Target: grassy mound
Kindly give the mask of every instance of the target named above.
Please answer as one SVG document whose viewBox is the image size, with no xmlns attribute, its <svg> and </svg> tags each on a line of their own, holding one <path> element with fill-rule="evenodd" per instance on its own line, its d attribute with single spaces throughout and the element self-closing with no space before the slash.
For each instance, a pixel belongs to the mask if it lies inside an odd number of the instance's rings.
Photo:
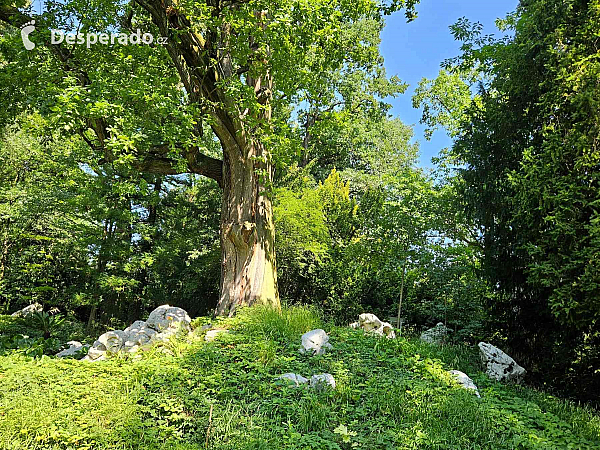
<svg viewBox="0 0 600 450">
<path fill-rule="evenodd" d="M 144 354 L 141 360 L 114 359 L 106 362 L 94 363 L 49 358 L 33 359 L 17 355 L 0 357 L 0 448 L 7 449 L 350 449 L 562 449 L 600 448 L 600 418 L 593 412 L 528 389 L 504 386 L 487 379 L 478 366 L 476 349 L 448 348 L 439 349 L 407 339 L 386 340 L 364 335 L 362 331 L 324 325 L 313 311 L 303 308 L 285 309 L 282 314 L 266 309 L 248 309 L 235 318 L 218 323 L 232 332 L 219 335 L 214 342 L 205 342 L 199 326 L 187 342 L 169 342 Z M 274 380 L 277 375 L 292 371 L 307 377 L 324 371 L 333 374 L 337 382 L 336 391 L 316 392 L 304 387 L 294 389 Z M 298 354 L 301 333 L 322 326 L 330 333 L 333 350 L 323 356 L 308 357 Z M 450 369 L 464 370 L 480 388 L 482 399 L 457 386 L 446 373 Z"/>
</svg>

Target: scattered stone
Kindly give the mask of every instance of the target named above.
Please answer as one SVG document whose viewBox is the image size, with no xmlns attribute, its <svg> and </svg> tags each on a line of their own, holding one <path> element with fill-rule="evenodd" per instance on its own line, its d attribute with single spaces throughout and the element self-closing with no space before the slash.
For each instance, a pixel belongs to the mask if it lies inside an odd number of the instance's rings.
<svg viewBox="0 0 600 450">
<path fill-rule="evenodd" d="M 202 332 L 209 330 L 212 328 L 212 324 L 205 324 L 207 325 L 203 325 L 200 330 Z"/>
<path fill-rule="evenodd" d="M 325 331 L 321 329 L 316 329 L 308 332 L 302 335 L 302 347 L 299 351 L 303 354 L 313 354 L 320 355 L 324 354 L 326 350 L 332 348 L 328 341 L 329 337 Z"/>
<path fill-rule="evenodd" d="M 230 331 L 226 329 L 214 329 L 216 330 L 211 330 L 206 333 L 205 337 L 205 341 L 209 342 L 214 340 L 219 334 L 226 334 L 230 333 Z"/>
<path fill-rule="evenodd" d="M 310 387 L 317 390 L 324 390 L 328 388 L 335 389 L 336 385 L 335 379 L 332 375 L 327 373 L 313 375 L 310 380 Z"/>
<path fill-rule="evenodd" d="M 439 344 L 443 342 L 447 336 L 449 334 L 454 330 L 448 328 L 441 322 L 434 327 L 423 332 L 420 337 L 420 340 L 432 344 Z"/>
<path fill-rule="evenodd" d="M 360 328 L 360 323 L 358 322 L 354 322 L 350 324 L 349 323 L 349 327 L 353 329 L 357 329 Z"/>
<path fill-rule="evenodd" d="M 477 387 L 469 376 L 462 372 L 457 370 L 453 370 L 449 372 L 461 386 L 468 390 L 473 390 L 478 398 L 481 398 Z"/>
<path fill-rule="evenodd" d="M 352 328 L 362 328 L 366 332 L 382 336 L 386 336 L 388 339 L 392 339 L 396 337 L 393 327 L 390 323 L 381 321 L 376 315 L 369 313 L 366 313 L 359 315 L 359 321 L 354 323 L 349 326 Z"/>
<path fill-rule="evenodd" d="M 20 317 L 22 318 L 27 317 L 35 313 L 39 313 L 43 312 L 43 307 L 42 305 L 38 303 L 34 303 L 12 314 L 13 317 Z"/>
<path fill-rule="evenodd" d="M 106 359 L 107 355 L 115 354 L 119 352 L 133 353 L 139 350 L 149 347 L 151 343 L 165 341 L 176 335 L 187 333 L 191 330 L 191 320 L 186 311 L 180 308 L 163 305 L 151 312 L 147 322 L 137 320 L 124 330 L 117 330 L 108 332 L 99 337 L 94 343 L 83 360 L 92 361 L 98 361 Z"/>
<path fill-rule="evenodd" d="M 277 377 L 277 379 L 286 380 L 292 385 L 295 387 L 299 387 L 301 384 L 305 384 L 309 382 L 310 381 L 306 378 L 298 374 L 292 373 L 287 373 Z"/>
<path fill-rule="evenodd" d="M 89 345 L 84 345 L 77 341 L 70 341 L 66 343 L 69 347 L 54 355 L 59 358 L 74 356 L 85 349 L 89 348 Z"/>
<path fill-rule="evenodd" d="M 519 383 L 526 372 L 526 370 L 515 362 L 511 357 L 496 347 L 488 343 L 482 342 L 478 344 L 482 361 L 486 368 L 486 373 L 489 377 L 498 381 L 503 381 Z"/>
</svg>

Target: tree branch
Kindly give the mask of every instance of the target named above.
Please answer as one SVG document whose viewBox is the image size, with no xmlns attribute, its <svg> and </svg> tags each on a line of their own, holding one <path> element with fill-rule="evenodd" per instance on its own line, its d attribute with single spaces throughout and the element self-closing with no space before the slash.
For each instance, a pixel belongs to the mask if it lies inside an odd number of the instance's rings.
<svg viewBox="0 0 600 450">
<path fill-rule="evenodd" d="M 186 149 L 181 148 L 182 155 L 188 163 L 185 170 L 179 169 L 179 164 L 174 160 L 166 156 L 169 150 L 167 146 L 158 146 L 151 149 L 151 151 L 133 163 L 134 168 L 142 172 L 166 175 L 174 175 L 184 173 L 196 173 L 215 180 L 222 186 L 222 161 L 202 154 L 197 147 Z M 90 78 L 73 57 L 72 53 L 60 45 L 52 44 L 48 39 L 42 43 L 54 54 L 61 63 L 65 71 L 75 74 L 81 87 L 88 87 L 91 83 Z M 87 125 L 94 132 L 99 145 L 95 145 L 85 134 L 83 129 L 79 134 L 93 150 L 102 150 L 104 154 L 103 163 L 112 163 L 116 159 L 108 149 L 105 143 L 110 136 L 108 129 L 107 121 L 103 118 L 97 119 L 86 119 Z M 12 6 L 0 5 L 0 21 L 16 27 L 21 27 L 33 19 Z"/>
</svg>

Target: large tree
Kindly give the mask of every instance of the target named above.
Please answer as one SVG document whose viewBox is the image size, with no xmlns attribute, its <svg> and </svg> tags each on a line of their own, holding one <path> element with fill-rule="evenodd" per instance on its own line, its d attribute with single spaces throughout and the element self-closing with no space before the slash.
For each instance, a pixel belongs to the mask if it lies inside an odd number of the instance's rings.
<svg viewBox="0 0 600 450">
<path fill-rule="evenodd" d="M 323 74 L 359 67 L 366 73 L 381 73 L 382 63 L 376 45 L 355 31 L 349 40 L 347 31 L 357 23 L 373 23 L 381 30 L 384 15 L 406 6 L 407 18 L 413 18 L 415 0 L 204 0 L 137 0 L 126 2 L 106 0 L 84 1 L 46 1 L 44 14 L 33 14 L 33 8 L 23 0 L 0 2 L 0 21 L 21 29 L 35 19 L 36 31 L 29 36 L 36 46 L 31 52 L 23 49 L 19 33 L 8 31 L 1 40 L 0 93 L 9 115 L 31 107 L 42 111 L 65 133 L 77 134 L 99 153 L 102 162 L 142 172 L 163 174 L 196 173 L 216 180 L 223 189 L 220 235 L 222 251 L 221 290 L 216 313 L 232 314 L 237 306 L 259 302 L 278 305 L 271 194 L 275 158 L 287 152 L 283 129 L 288 129 L 301 101 L 315 97 L 324 83 Z M 81 33 L 120 32 L 130 34 L 139 30 L 166 38 L 166 45 L 122 46 L 117 43 L 90 46 L 51 42 L 51 28 Z M 219 141 L 221 152 L 210 152 L 213 140 Z M 330 102 L 331 111 L 337 106 Z"/>
<path fill-rule="evenodd" d="M 457 163 L 465 211 L 478 227 L 477 240 L 483 247 L 485 273 L 500 296 L 491 306 L 496 327 L 506 336 L 505 344 L 541 379 L 569 389 L 582 397 L 598 399 L 600 380 L 597 369 L 600 358 L 597 344 L 600 339 L 600 260 L 599 167 L 600 117 L 599 58 L 600 4 L 599 0 L 522 0 L 515 13 L 497 23 L 511 35 L 500 40 L 481 35 L 481 26 L 462 19 L 453 29 L 454 36 L 463 41 L 461 56 L 445 63 L 445 71 L 433 82 L 423 82 L 415 103 L 424 105 L 424 121 L 431 126 L 443 125 L 456 137 L 448 162 Z M 477 79 L 481 81 L 469 88 L 468 83 Z"/>
</svg>

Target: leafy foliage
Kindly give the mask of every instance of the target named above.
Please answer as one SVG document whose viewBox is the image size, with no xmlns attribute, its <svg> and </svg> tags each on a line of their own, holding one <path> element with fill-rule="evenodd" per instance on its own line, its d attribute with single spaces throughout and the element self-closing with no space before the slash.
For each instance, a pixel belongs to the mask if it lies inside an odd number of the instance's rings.
<svg viewBox="0 0 600 450">
<path fill-rule="evenodd" d="M 455 167 L 459 174 L 458 185 L 464 211 L 476 226 L 475 240 L 483 249 L 482 269 L 497 294 L 489 306 L 498 335 L 542 382 L 565 389 L 582 398 L 598 398 L 600 383 L 596 345 L 599 334 L 598 233 L 598 184 L 599 90 L 597 84 L 599 69 L 597 41 L 600 7 L 598 1 L 571 1 L 538 0 L 521 2 L 516 12 L 497 24 L 513 35 L 502 40 L 481 35 L 481 26 L 462 19 L 452 29 L 454 36 L 463 42 L 461 56 L 444 63 L 449 74 L 443 71 L 437 81 L 425 83 L 415 101 L 425 106 L 424 120 L 431 125 L 448 126 L 456 139 L 446 164 Z M 478 90 L 467 95 L 463 73 L 478 81 Z M 451 76 L 459 77 L 455 84 L 461 96 L 456 100 L 448 82 Z"/>
<path fill-rule="evenodd" d="M 0 446 L 11 449 L 72 448 L 153 448 L 191 449 L 206 446 L 217 449 L 249 448 L 280 449 L 328 448 L 477 449 L 596 448 L 600 442 L 600 423 L 597 415 L 590 411 L 525 388 L 509 387 L 490 381 L 479 371 L 473 350 L 434 347 L 408 339 L 386 340 L 364 335 L 362 331 L 327 326 L 334 349 L 323 356 L 309 357 L 297 354 L 301 332 L 323 323 L 314 312 L 302 307 L 277 311 L 261 308 L 242 311 L 235 319 L 221 319 L 217 324 L 233 331 L 209 343 L 204 342 L 202 330 L 196 329 L 196 339 L 180 344 L 181 356 L 160 351 L 147 353 L 140 362 L 115 360 L 94 364 L 45 358 L 37 362 L 22 356 L 0 357 L 0 388 L 4 394 L 0 401 Z M 291 371 L 307 375 L 324 371 L 336 376 L 337 390 L 320 392 L 304 388 L 295 389 L 275 382 L 276 375 Z M 468 372 L 480 387 L 481 399 L 454 384 L 446 372 L 451 367 Z"/>
</svg>

